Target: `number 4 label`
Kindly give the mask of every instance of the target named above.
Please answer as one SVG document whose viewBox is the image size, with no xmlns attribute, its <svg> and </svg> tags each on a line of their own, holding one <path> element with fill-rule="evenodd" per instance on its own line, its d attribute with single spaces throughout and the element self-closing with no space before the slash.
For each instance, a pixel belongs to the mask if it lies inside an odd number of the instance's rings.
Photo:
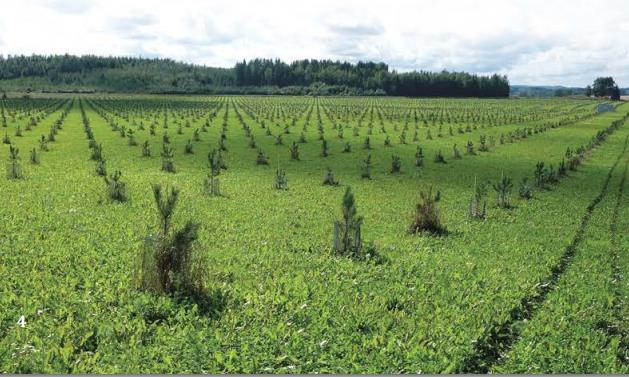
<svg viewBox="0 0 629 377">
<path fill-rule="evenodd" d="M 21 328 L 24 328 L 26 325 L 25 317 L 23 314 L 19 319 L 17 323 Z"/>
</svg>

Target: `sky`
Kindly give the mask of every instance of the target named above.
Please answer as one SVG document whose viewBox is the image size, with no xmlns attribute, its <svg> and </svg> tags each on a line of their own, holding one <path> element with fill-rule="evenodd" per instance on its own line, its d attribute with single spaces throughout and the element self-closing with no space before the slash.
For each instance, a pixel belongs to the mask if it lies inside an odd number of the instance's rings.
<svg viewBox="0 0 629 377">
<path fill-rule="evenodd" d="M 599 76 L 612 75 L 620 86 L 629 88 L 629 3 L 625 0 L 592 1 L 569 0 L 440 0 L 337 1 L 319 0 L 302 1 L 180 0 L 162 1 L 140 0 L 22 0 L 3 2 L 0 14 L 0 54 L 83 54 L 161 57 L 210 66 L 231 67 L 239 60 L 255 58 L 279 58 L 287 62 L 308 58 L 359 61 L 381 61 L 398 71 L 421 70 L 439 71 L 445 69 L 483 74 L 492 73 L 507 74 L 512 84 L 585 86 Z"/>
</svg>

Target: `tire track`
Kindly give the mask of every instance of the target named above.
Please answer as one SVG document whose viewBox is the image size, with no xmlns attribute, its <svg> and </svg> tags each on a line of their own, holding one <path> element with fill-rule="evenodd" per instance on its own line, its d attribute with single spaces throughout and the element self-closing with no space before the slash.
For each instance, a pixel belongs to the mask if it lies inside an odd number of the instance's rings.
<svg viewBox="0 0 629 377">
<path fill-rule="evenodd" d="M 614 322 L 608 332 L 610 336 L 618 336 L 620 341 L 620 350 L 624 350 L 624 353 L 619 353 L 617 357 L 620 363 L 627 364 L 629 360 L 627 350 L 629 350 L 629 334 L 624 323 L 622 312 L 621 285 L 622 275 L 618 261 L 622 252 L 620 242 L 618 235 L 618 224 L 624 193 L 624 188 L 629 168 L 629 157 L 625 162 L 623 175 L 617 193 L 615 206 L 612 215 L 612 220 L 610 225 L 612 252 L 611 258 L 612 262 L 612 283 L 614 298 L 612 306 Z"/>
<path fill-rule="evenodd" d="M 477 342 L 474 353 L 464 360 L 460 373 L 488 373 L 494 365 L 498 364 L 503 354 L 508 351 L 520 336 L 520 325 L 524 322 L 530 320 L 545 300 L 548 294 L 554 290 L 560 278 L 572 262 L 576 250 L 583 240 L 584 234 L 592 216 L 593 211 L 602 200 L 606 196 L 613 173 L 625 154 L 629 143 L 629 135 L 626 135 L 622 151 L 618 156 L 607 174 L 600 192 L 590 203 L 587 207 L 580 224 L 570 244 L 565 249 L 559 261 L 551 270 L 551 274 L 543 283 L 538 285 L 535 294 L 524 297 L 517 306 L 510 311 L 509 319 L 501 325 L 494 327 Z"/>
</svg>

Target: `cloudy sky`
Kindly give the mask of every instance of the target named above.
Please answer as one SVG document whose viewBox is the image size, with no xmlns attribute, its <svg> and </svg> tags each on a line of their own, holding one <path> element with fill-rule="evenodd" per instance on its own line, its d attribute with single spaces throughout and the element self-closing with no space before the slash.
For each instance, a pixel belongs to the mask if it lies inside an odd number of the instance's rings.
<svg viewBox="0 0 629 377">
<path fill-rule="evenodd" d="M 176 0 L 172 1 L 130 0 L 22 0 L 3 2 L 0 14 L 0 54 L 57 54 L 61 53 L 161 57 L 214 66 L 230 67 L 238 60 L 256 57 L 277 58 L 287 61 L 305 58 L 330 58 L 354 62 L 361 60 L 384 61 L 396 70 L 462 70 L 478 73 L 497 72 L 507 74 L 512 84 L 550 84 L 584 86 L 600 75 L 612 75 L 621 86 L 629 86 L 629 4 L 626 0 L 590 1 L 570 0 L 398 1 L 340 1 L 316 0 L 304 1 Z"/>
</svg>

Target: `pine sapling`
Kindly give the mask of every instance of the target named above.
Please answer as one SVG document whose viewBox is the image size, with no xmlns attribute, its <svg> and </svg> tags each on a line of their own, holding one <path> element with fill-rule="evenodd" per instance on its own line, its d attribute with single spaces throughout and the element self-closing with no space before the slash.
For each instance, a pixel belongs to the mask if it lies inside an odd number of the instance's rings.
<svg viewBox="0 0 629 377">
<path fill-rule="evenodd" d="M 486 208 L 487 200 L 486 202 L 487 191 L 486 187 L 484 183 L 478 184 L 475 176 L 474 183 L 473 192 L 469 203 L 468 212 L 469 217 L 475 219 L 484 219 L 486 215 Z"/>
<path fill-rule="evenodd" d="M 442 234 L 446 233 L 446 229 L 441 220 L 437 204 L 440 198 L 437 198 L 437 195 L 433 195 L 431 186 L 428 190 L 420 192 L 420 201 L 416 204 L 409 230 L 410 234 L 415 234 L 425 232 L 435 234 Z"/>
<path fill-rule="evenodd" d="M 399 173 L 401 169 L 401 159 L 400 157 L 396 155 L 392 155 L 391 173 L 396 174 L 394 173 Z"/>
<path fill-rule="evenodd" d="M 462 158 L 459 150 L 458 149 L 456 144 L 455 143 L 453 147 L 452 158 L 455 159 L 460 159 Z"/>
<path fill-rule="evenodd" d="M 175 169 L 173 160 L 174 154 L 173 148 L 168 144 L 164 142 L 161 154 L 162 160 L 162 171 L 168 172 L 171 173 L 175 173 Z"/>
<path fill-rule="evenodd" d="M 473 141 L 468 141 L 466 145 L 466 153 L 469 155 L 474 155 L 477 153 L 474 150 L 474 146 L 472 142 Z"/>
<path fill-rule="evenodd" d="M 534 175 L 535 186 L 539 188 L 545 188 L 547 180 L 546 175 L 546 170 L 544 166 L 544 162 L 539 162 L 537 163 L 535 168 Z"/>
<path fill-rule="evenodd" d="M 364 142 L 363 145 L 363 149 L 371 150 L 369 149 L 371 149 L 371 145 L 370 138 L 368 137 L 366 137 Z"/>
<path fill-rule="evenodd" d="M 363 165 L 361 169 L 361 178 L 366 179 L 371 179 L 371 171 L 372 167 L 371 156 L 371 152 L 364 161 Z"/>
<path fill-rule="evenodd" d="M 391 143 L 390 137 L 387 135 L 384 142 L 384 146 L 386 147 L 390 147 L 392 146 Z"/>
<path fill-rule="evenodd" d="M 489 150 L 489 148 L 487 144 L 487 139 L 485 135 L 480 135 L 479 146 L 479 151 L 486 152 L 490 151 Z"/>
<path fill-rule="evenodd" d="M 512 181 L 509 177 L 505 177 L 502 173 L 500 181 L 492 185 L 494 190 L 497 194 L 497 202 L 499 207 L 502 208 L 507 209 L 511 207 L 510 203 L 509 198 L 510 193 L 513 186 Z"/>
<path fill-rule="evenodd" d="M 7 179 L 22 179 L 23 175 L 21 166 L 20 162 L 19 149 L 10 144 L 9 149 L 9 157 L 6 169 Z"/>
<path fill-rule="evenodd" d="M 418 146 L 415 153 L 415 166 L 417 167 L 421 167 L 423 166 L 424 156 L 422 148 Z"/>
<path fill-rule="evenodd" d="M 40 161 L 38 153 L 36 148 L 32 148 L 30 155 L 30 160 L 31 164 L 36 164 L 34 165 L 40 164 Z"/>
<path fill-rule="evenodd" d="M 105 175 L 104 179 L 107 186 L 107 192 L 110 199 L 114 201 L 120 202 L 124 202 L 128 200 L 126 193 L 126 183 L 122 182 L 121 179 L 122 173 L 119 171 L 115 171 L 109 178 Z"/>
<path fill-rule="evenodd" d="M 327 140 L 323 139 L 322 142 L 321 147 L 321 151 L 320 156 L 323 157 L 327 157 L 329 156 L 329 152 Z"/>
<path fill-rule="evenodd" d="M 327 169 L 326 167 L 326 172 L 323 179 L 323 185 L 335 186 L 339 186 L 339 182 L 335 179 L 332 169 L 328 167 Z"/>
<path fill-rule="evenodd" d="M 193 247 L 198 237 L 199 224 L 189 220 L 180 230 L 174 230 L 172 224 L 174 213 L 179 196 L 179 191 L 175 188 L 163 190 L 160 185 L 153 185 L 153 193 L 160 220 L 158 232 L 148 236 L 141 254 L 136 282 L 139 288 L 163 294 L 174 295 L 205 300 L 207 295 L 207 290 L 203 281 L 206 275 L 206 263 L 200 250 Z"/>
<path fill-rule="evenodd" d="M 351 144 L 348 142 L 347 142 L 344 144 L 343 151 L 341 152 L 346 153 L 350 153 L 351 151 Z"/>
<path fill-rule="evenodd" d="M 101 176 L 106 177 L 107 175 L 106 163 L 105 159 L 101 159 L 97 161 L 96 160 L 95 171 L 98 176 Z"/>
<path fill-rule="evenodd" d="M 221 170 L 221 160 L 220 153 L 215 149 L 208 154 L 208 166 L 210 170 L 204 183 L 204 189 L 207 194 L 213 196 L 221 196 L 219 181 L 219 177 Z"/>
<path fill-rule="evenodd" d="M 293 142 L 291 146 L 289 148 L 291 160 L 295 161 L 299 161 L 299 145 L 295 142 Z"/>
<path fill-rule="evenodd" d="M 274 186 L 275 189 L 280 190 L 287 190 L 288 188 L 288 181 L 286 177 L 286 171 L 278 167 L 276 170 Z"/>
<path fill-rule="evenodd" d="M 528 181 L 528 177 L 524 177 L 521 182 L 518 191 L 519 197 L 522 199 L 527 200 L 531 199 L 533 195 L 532 193 L 532 189 Z"/>
<path fill-rule="evenodd" d="M 42 151 L 47 151 L 49 150 L 48 145 L 48 143 L 45 136 L 43 135 L 42 135 L 39 142 L 39 149 Z"/>
<path fill-rule="evenodd" d="M 187 143 L 184 148 L 184 154 L 194 154 L 192 141 L 189 139 L 188 139 Z"/>
<path fill-rule="evenodd" d="M 267 157 L 262 150 L 263 149 L 258 149 L 258 152 L 256 158 L 256 164 L 259 165 L 269 165 L 268 159 Z"/>
<path fill-rule="evenodd" d="M 441 150 L 438 150 L 438 151 L 434 158 L 434 162 L 437 163 L 441 163 L 445 164 L 446 162 L 445 158 L 442 153 Z"/>
<path fill-rule="evenodd" d="M 333 251 L 340 255 L 360 258 L 363 250 L 361 231 L 361 227 L 363 223 L 363 216 L 358 216 L 354 196 L 350 187 L 347 187 L 342 202 L 342 218 L 334 222 L 333 243 Z"/>
<path fill-rule="evenodd" d="M 142 147 L 142 156 L 145 157 L 150 157 L 151 155 L 150 145 L 148 140 L 145 140 Z"/>
</svg>

